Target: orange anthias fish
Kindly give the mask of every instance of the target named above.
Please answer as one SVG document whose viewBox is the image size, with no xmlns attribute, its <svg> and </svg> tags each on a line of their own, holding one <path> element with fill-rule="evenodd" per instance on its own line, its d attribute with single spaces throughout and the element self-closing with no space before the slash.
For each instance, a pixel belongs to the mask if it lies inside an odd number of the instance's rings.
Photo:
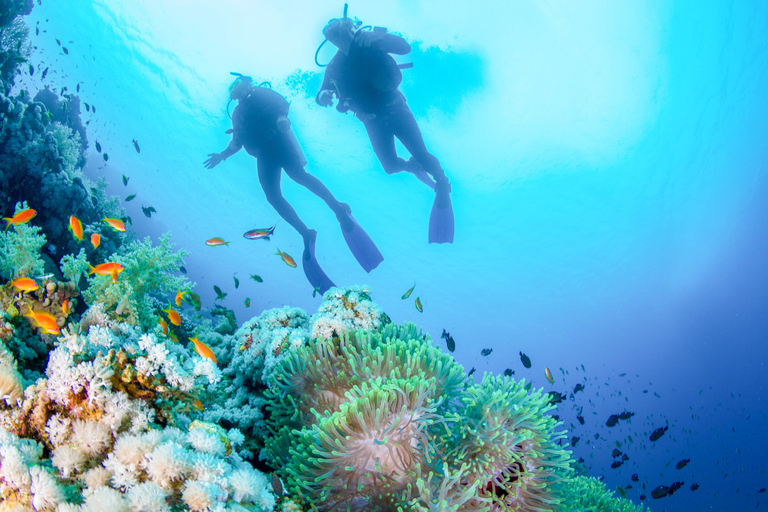
<svg viewBox="0 0 768 512">
<path fill-rule="evenodd" d="M 165 310 L 160 310 L 167 314 L 169 319 L 172 324 L 178 326 L 181 324 L 181 320 L 180 316 L 178 312 L 172 309 L 171 303 L 169 301 L 169 307 Z"/>
<path fill-rule="evenodd" d="M 100 234 L 98 233 L 94 233 L 90 235 L 90 240 L 94 248 L 95 249 L 99 247 L 100 243 Z"/>
<path fill-rule="evenodd" d="M 196 352 L 202 357 L 206 357 L 210 359 L 215 363 L 217 363 L 216 357 L 208 345 L 198 340 L 199 330 L 194 337 L 189 339 L 194 345 Z"/>
<path fill-rule="evenodd" d="M 192 402 L 191 403 L 192 407 L 199 411 L 203 411 L 205 409 L 204 405 L 201 400 L 197 399 Z"/>
<path fill-rule="evenodd" d="M 545 368 L 545 375 L 547 379 L 550 383 L 554 383 L 554 380 L 549 368 Z"/>
<path fill-rule="evenodd" d="M 71 215 L 69 219 L 69 228 L 73 234 L 73 235 L 78 242 L 81 242 L 83 238 L 83 227 L 81 222 L 78 218 L 73 215 Z"/>
<path fill-rule="evenodd" d="M 125 231 L 125 228 L 126 229 L 124 224 L 121 220 L 113 218 L 108 218 L 105 216 L 102 220 L 104 221 L 114 229 L 118 231 Z"/>
<path fill-rule="evenodd" d="M 72 306 L 71 299 L 64 299 L 61 304 L 61 311 L 63 316 L 65 317 L 69 315 L 69 314 L 72 310 Z"/>
<path fill-rule="evenodd" d="M 161 326 L 163 331 L 163 334 L 167 336 L 169 332 L 167 323 L 161 318 L 160 319 L 159 317 L 158 322 Z"/>
<path fill-rule="evenodd" d="M 23 316 L 30 318 L 34 324 L 49 334 L 59 334 L 60 331 L 54 316 L 44 311 L 37 311 L 32 310 Z"/>
<path fill-rule="evenodd" d="M 285 253 L 281 252 L 279 248 L 277 248 L 278 253 L 277 254 L 281 256 L 282 260 L 289 266 L 294 268 L 298 267 L 294 259 L 289 255 Z"/>
<path fill-rule="evenodd" d="M 183 292 L 179 290 L 176 295 L 175 298 L 175 302 L 178 308 L 182 305 L 184 295 L 190 292 L 186 291 L 183 291 Z"/>
<path fill-rule="evenodd" d="M 35 281 L 29 278 L 25 277 L 21 277 L 9 282 L 13 287 L 24 292 L 31 292 L 37 290 L 39 287 Z"/>
<path fill-rule="evenodd" d="M 108 262 L 100 264 L 95 267 L 89 265 L 90 270 L 87 274 L 108 275 L 112 275 L 114 281 L 117 274 L 118 274 L 124 270 L 124 266 L 116 262 Z"/>
<path fill-rule="evenodd" d="M 37 213 L 34 209 L 29 208 L 22 211 L 10 218 L 3 218 L 7 223 L 6 230 L 12 225 L 19 224 L 23 224 L 35 217 Z"/>
<path fill-rule="evenodd" d="M 205 241 L 206 245 L 211 246 L 216 246 L 227 245 L 231 242 L 225 242 L 222 238 L 216 237 L 215 237 Z"/>
</svg>

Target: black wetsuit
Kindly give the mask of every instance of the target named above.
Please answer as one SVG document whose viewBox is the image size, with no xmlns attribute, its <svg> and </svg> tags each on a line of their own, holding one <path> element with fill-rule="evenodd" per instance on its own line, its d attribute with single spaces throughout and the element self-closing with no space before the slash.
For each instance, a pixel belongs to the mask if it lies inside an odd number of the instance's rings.
<svg viewBox="0 0 768 512">
<path fill-rule="evenodd" d="M 409 164 L 397 156 L 394 137 L 399 139 L 417 162 L 436 180 L 444 177 L 444 173 L 436 157 L 428 152 L 415 119 L 398 87 L 403 77 L 395 61 L 389 54 L 405 54 L 410 52 L 410 45 L 402 38 L 392 34 L 379 32 L 380 38 L 367 47 L 363 46 L 358 32 L 351 44 L 348 54 L 338 51 L 326 68 L 321 91 L 328 90 L 336 92 L 339 98 L 338 110 L 344 112 L 351 109 L 364 124 L 374 150 L 386 172 L 392 173 L 404 170 Z"/>
</svg>

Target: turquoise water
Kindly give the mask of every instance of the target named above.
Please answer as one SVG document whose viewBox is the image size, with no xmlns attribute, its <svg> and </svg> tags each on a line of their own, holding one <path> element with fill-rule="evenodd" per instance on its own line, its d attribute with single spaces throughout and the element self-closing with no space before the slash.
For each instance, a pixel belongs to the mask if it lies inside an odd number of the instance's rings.
<svg viewBox="0 0 768 512">
<path fill-rule="evenodd" d="M 89 176 L 107 176 L 112 194 L 138 196 L 125 206 L 138 234 L 155 236 L 170 231 L 177 247 L 191 251 L 186 268 L 205 304 L 214 301 L 213 285 L 221 287 L 241 323 L 265 309 L 290 304 L 314 313 L 319 301 L 300 269 L 287 267 L 275 254 L 277 247 L 299 259 L 302 238 L 281 220 L 271 242 L 244 240 L 242 232 L 278 221 L 257 183 L 255 160 L 243 151 L 212 170 L 202 167 L 207 154 L 223 150 L 228 143 L 227 90 L 233 70 L 267 82 L 292 102 L 290 117 L 312 173 L 351 209 L 384 254 L 384 263 L 367 275 L 348 251 L 333 213 L 315 196 L 284 178 L 283 191 L 302 219 L 318 232 L 317 259 L 336 285 L 368 284 L 374 300 L 397 322 L 414 321 L 439 340 L 444 328 L 457 340 L 456 359 L 478 375 L 510 368 L 546 390 L 568 391 L 581 382 L 588 388 L 558 407 L 570 436 L 581 437 L 573 452 L 611 487 L 628 485 L 634 472 L 641 478 L 627 494 L 637 502 L 641 489 L 684 480 L 686 485 L 670 498 L 649 501 L 652 510 L 752 509 L 767 507 L 768 495 L 756 492 L 766 485 L 765 392 L 768 327 L 768 280 L 766 232 L 768 102 L 766 98 L 768 5 L 760 2 L 663 4 L 592 2 L 586 4 L 483 2 L 470 8 L 462 2 L 351 3 L 349 15 L 402 34 L 413 46 L 401 87 L 419 123 L 429 150 L 438 157 L 452 183 L 457 236 L 451 245 L 428 245 L 427 226 L 433 193 L 409 174 L 386 175 L 375 157 L 360 121 L 314 104 L 322 72 L 313 59 L 325 23 L 343 9 L 337 2 L 41 2 L 27 19 L 30 26 L 41 23 L 33 57 L 50 69 L 44 84 L 73 91 L 80 82 L 80 98 L 98 108 L 88 114 Z M 609 415 L 628 409 L 636 416 L 612 429 L 604 425 Z M 616 440 L 631 459 L 618 469 L 610 468 Z M 207 247 L 204 241 L 216 235 L 232 241 L 229 247 Z M 647 440 L 652 429 L 669 424 L 669 431 L 656 443 Z M 16 82 L 32 91 L 42 86 L 35 75 Z M 96 139 L 111 157 L 106 164 L 93 147 Z M 520 365 L 519 350 L 532 357 L 530 371 Z M 141 213 L 142 204 L 158 210 L 150 220 Z M 553 369 L 555 385 L 544 380 L 544 366 Z M 326 63 L 334 53 L 326 46 L 318 57 Z M 587 422 L 581 427 L 574 417 L 580 407 Z M 251 272 L 264 277 L 261 285 L 247 279 Z M 419 314 L 412 301 L 418 295 L 425 309 Z M 674 467 L 684 457 L 692 460 L 683 470 Z M 415 284 L 410 300 L 399 297 Z"/>
</svg>

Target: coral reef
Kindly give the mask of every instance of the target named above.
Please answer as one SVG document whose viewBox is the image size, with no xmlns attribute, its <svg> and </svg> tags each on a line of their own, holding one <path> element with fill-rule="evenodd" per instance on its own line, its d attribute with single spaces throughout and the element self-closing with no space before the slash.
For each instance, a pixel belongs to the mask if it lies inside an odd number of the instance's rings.
<svg viewBox="0 0 768 512">
<path fill-rule="evenodd" d="M 0 232 L 0 278 L 9 280 L 15 277 L 31 277 L 40 275 L 44 272 L 45 264 L 40 255 L 41 250 L 47 241 L 45 235 L 40 234 L 41 228 L 27 223 L 14 225 L 11 229 Z M 28 208 L 26 202 L 17 203 L 12 216 Z"/>
<path fill-rule="evenodd" d="M 613 496 L 612 492 L 608 491 L 604 483 L 593 477 L 581 476 L 575 476 L 563 482 L 563 492 L 566 497 L 561 508 L 561 512 L 575 512 L 586 510 L 593 512 L 645 512 L 650 510 L 641 505 L 636 506 L 628 499 Z"/>
<path fill-rule="evenodd" d="M 330 338 L 357 329 L 375 329 L 391 320 L 389 319 L 371 299 L 369 287 L 364 286 L 354 286 L 347 288 L 331 288 L 324 294 L 322 302 L 317 312 L 313 317 L 311 332 L 312 338 Z"/>
<path fill-rule="evenodd" d="M 556 420 L 544 414 L 550 409 L 540 391 L 529 395 L 522 385 L 503 378 L 486 378 L 481 385 L 470 384 L 461 366 L 431 345 L 431 340 L 410 324 L 400 327 L 389 324 L 377 331 L 358 330 L 328 339 L 313 339 L 280 361 L 267 391 L 270 435 L 264 448 L 271 464 L 284 476 L 292 493 L 301 495 L 319 509 L 392 510 L 407 503 L 410 510 L 554 510 L 560 501 L 557 470 L 569 471 L 569 456 L 554 443 L 563 435 L 555 432 Z"/>
</svg>

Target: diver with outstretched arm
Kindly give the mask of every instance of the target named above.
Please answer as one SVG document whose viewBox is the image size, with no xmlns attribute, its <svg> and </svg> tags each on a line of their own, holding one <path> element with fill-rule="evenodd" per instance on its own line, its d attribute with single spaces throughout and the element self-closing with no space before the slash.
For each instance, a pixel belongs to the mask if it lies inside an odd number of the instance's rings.
<svg viewBox="0 0 768 512">
<path fill-rule="evenodd" d="M 430 243 L 452 243 L 454 236 L 454 217 L 450 198 L 451 186 L 437 158 L 428 151 L 415 118 L 398 87 L 402 79 L 399 67 L 390 54 L 408 54 L 411 47 L 405 39 L 387 32 L 384 28 L 376 27 L 371 31 L 364 30 L 346 17 L 346 3 L 344 17 L 330 20 L 323 30 L 324 35 L 338 50 L 326 69 L 322 84 L 315 101 L 322 106 L 331 106 L 334 94 L 338 99 L 337 111 L 343 112 L 352 111 L 364 124 L 374 151 L 387 174 L 408 171 L 435 190 L 435 199 L 431 210 L 428 237 Z M 412 156 L 407 161 L 397 155 L 395 145 L 396 136 Z"/>
<path fill-rule="evenodd" d="M 297 230 L 303 239 L 304 247 L 302 265 L 309 282 L 322 293 L 335 285 L 320 267 L 315 257 L 316 231 L 307 227 L 281 193 L 280 182 L 283 168 L 289 177 L 325 201 L 337 216 L 347 245 L 362 267 L 369 272 L 382 261 L 383 257 L 367 234 L 351 215 L 351 210 L 347 204 L 339 202 L 321 182 L 304 169 L 307 162 L 299 146 L 288 119 L 289 103 L 279 94 L 269 88 L 254 85 L 251 77 L 240 75 L 230 86 L 230 100 L 239 101 L 232 115 L 232 140 L 224 151 L 217 153 L 210 153 L 204 163 L 205 168 L 211 169 L 244 147 L 249 154 L 257 158 L 258 177 L 267 199 L 281 217 Z"/>
</svg>

